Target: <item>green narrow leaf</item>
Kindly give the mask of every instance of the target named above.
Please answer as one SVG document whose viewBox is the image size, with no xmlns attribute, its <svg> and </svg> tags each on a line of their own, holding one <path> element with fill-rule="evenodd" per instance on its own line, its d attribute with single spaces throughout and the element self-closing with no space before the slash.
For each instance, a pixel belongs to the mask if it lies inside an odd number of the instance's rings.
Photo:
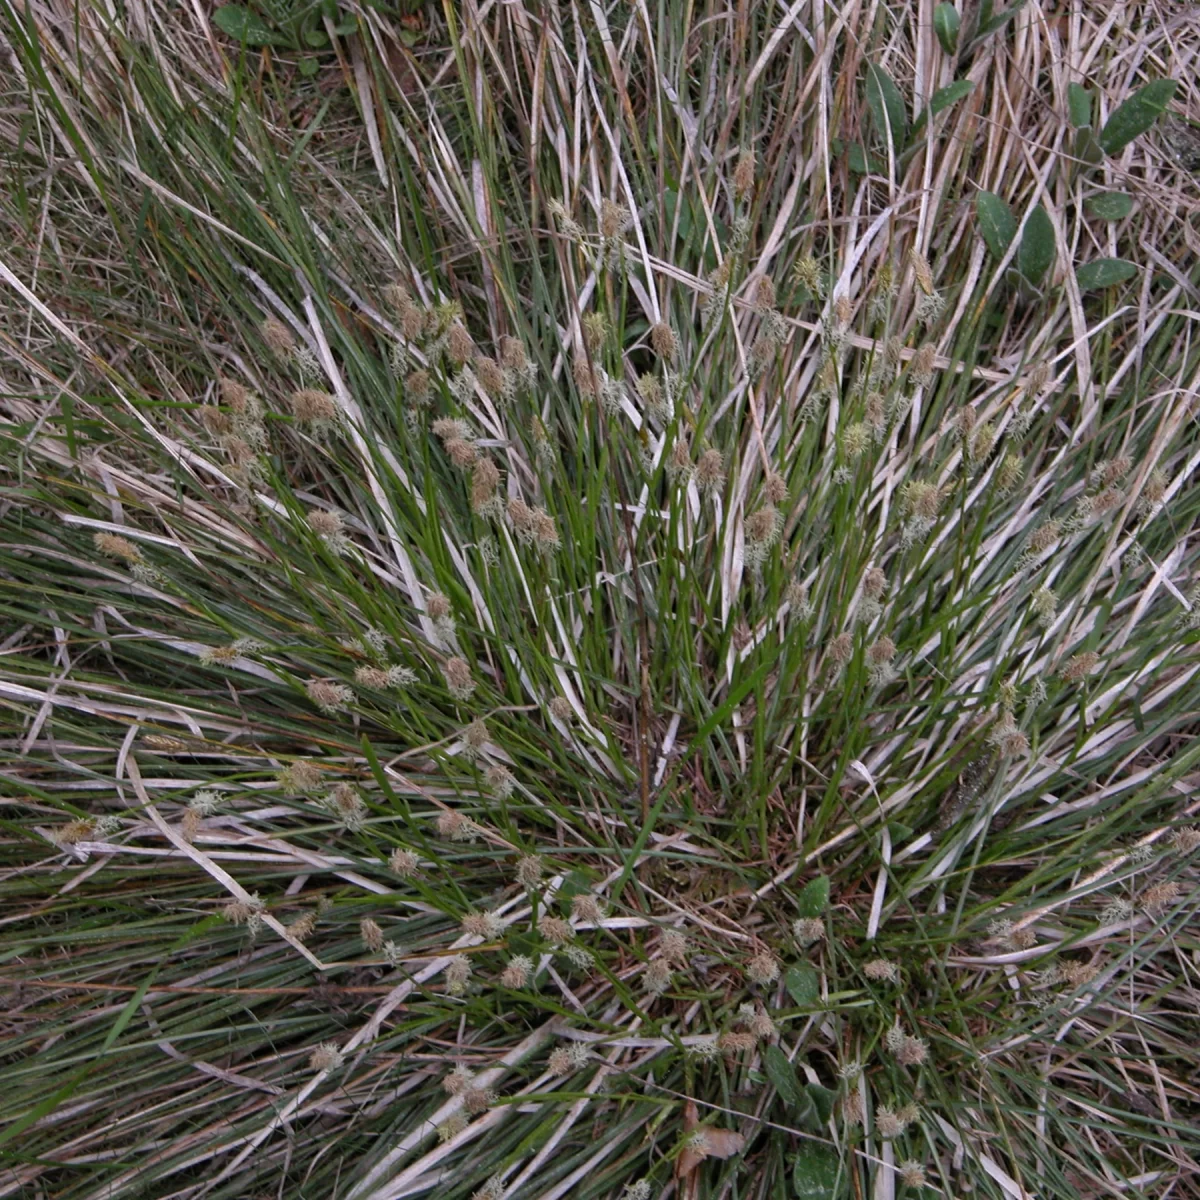
<svg viewBox="0 0 1200 1200">
<path fill-rule="evenodd" d="M 816 1110 L 818 1121 L 822 1126 L 828 1123 L 832 1115 L 833 1108 L 836 1092 L 817 1083 L 810 1082 L 805 1085 L 805 1090 L 812 1101 Z"/>
<path fill-rule="evenodd" d="M 1133 206 L 1133 197 L 1125 193 L 1115 192 L 1106 192 L 1094 196 L 1085 201 L 1085 206 L 1091 214 L 1101 219 L 1109 221 L 1115 221 L 1123 219 L 1129 215 Z"/>
<path fill-rule="evenodd" d="M 229 36 L 252 47 L 281 44 L 281 39 L 250 9 L 238 4 L 224 4 L 213 13 L 213 20 L 220 30 Z"/>
<path fill-rule="evenodd" d="M 780 1097 L 787 1106 L 794 1109 L 805 1108 L 812 1103 L 799 1085 L 795 1068 L 781 1048 L 773 1044 L 767 1047 L 763 1054 L 763 1062 L 768 1078 Z"/>
<path fill-rule="evenodd" d="M 1073 151 L 1074 156 L 1086 163 L 1097 164 L 1103 160 L 1104 154 L 1091 126 L 1084 126 L 1075 131 Z"/>
<path fill-rule="evenodd" d="M 793 1163 L 793 1184 L 795 1195 L 803 1200 L 837 1200 L 845 1191 L 846 1177 L 841 1168 L 841 1159 L 832 1147 L 821 1142 L 806 1140 L 796 1154 Z"/>
<path fill-rule="evenodd" d="M 807 964 L 799 964 L 787 969 L 784 977 L 785 985 L 794 1002 L 800 1007 L 812 1007 L 817 1003 L 819 996 L 819 975 L 813 967 Z"/>
<path fill-rule="evenodd" d="M 813 918 L 823 915 L 828 906 L 830 894 L 830 881 L 826 875 L 817 875 L 802 888 L 796 900 L 796 910 L 799 917 Z"/>
<path fill-rule="evenodd" d="M 956 51 L 960 27 L 960 16 L 952 3 L 941 3 L 935 8 L 933 20 L 935 32 L 944 52 L 948 55 L 954 55 Z"/>
<path fill-rule="evenodd" d="M 1135 276 L 1139 270 L 1135 264 L 1126 260 L 1115 258 L 1100 258 L 1077 268 L 1076 273 L 1077 284 L 1082 292 L 1097 290 L 1124 282 Z"/>
<path fill-rule="evenodd" d="M 929 108 L 935 114 L 952 105 L 971 93 L 975 87 L 974 81 L 956 80 L 934 93 L 930 101 Z"/>
<path fill-rule="evenodd" d="M 996 258 L 1003 258 L 1014 240 L 1017 230 L 1017 221 L 1006 201 L 997 194 L 981 190 L 976 197 L 976 209 L 980 232 L 991 254 Z"/>
<path fill-rule="evenodd" d="M 1031 285 L 1037 286 L 1055 261 L 1056 247 L 1053 223 L 1046 209 L 1040 204 L 1035 206 L 1026 221 L 1017 257 L 1018 270 Z"/>
<path fill-rule="evenodd" d="M 914 134 L 924 126 L 930 114 L 936 114 L 952 105 L 971 93 L 975 86 L 973 82 L 966 80 L 957 80 L 934 93 L 928 105 L 920 114 L 914 123 L 912 129 Z"/>
<path fill-rule="evenodd" d="M 1017 1 L 1001 12 L 984 19 L 981 15 L 980 23 L 974 40 L 979 41 L 1002 28 L 1024 5 L 1025 0 L 1015 0 Z"/>
<path fill-rule="evenodd" d="M 898 155 L 903 149 L 908 135 L 908 126 L 903 97 L 889 74 L 874 63 L 868 65 L 866 85 L 866 96 L 877 127 L 885 138 L 889 137 L 894 150 Z"/>
<path fill-rule="evenodd" d="M 1173 80 L 1157 80 L 1140 89 L 1113 112 L 1104 126 L 1099 136 L 1099 145 L 1106 154 L 1113 155 L 1150 128 L 1163 112 L 1175 93 L 1178 84 Z"/>
<path fill-rule="evenodd" d="M 1072 125 L 1076 127 L 1084 127 L 1092 125 L 1092 93 L 1080 84 L 1072 82 L 1067 85 L 1067 94 L 1069 117 Z"/>
</svg>

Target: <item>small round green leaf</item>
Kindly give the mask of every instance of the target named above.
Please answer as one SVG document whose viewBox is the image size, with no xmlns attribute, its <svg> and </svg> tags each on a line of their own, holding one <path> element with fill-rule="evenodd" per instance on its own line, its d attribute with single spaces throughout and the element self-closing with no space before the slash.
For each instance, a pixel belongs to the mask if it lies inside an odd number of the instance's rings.
<svg viewBox="0 0 1200 1200">
<path fill-rule="evenodd" d="M 980 232 L 992 256 L 1000 260 L 1006 254 L 1016 235 L 1017 229 L 1017 221 L 1009 205 L 997 194 L 981 190 L 976 197 L 976 209 Z"/>
<path fill-rule="evenodd" d="M 1079 267 L 1076 272 L 1076 277 L 1079 288 L 1082 292 L 1097 290 L 1125 282 L 1137 274 L 1138 269 L 1135 264 L 1126 260 L 1114 258 L 1101 258 Z"/>
<path fill-rule="evenodd" d="M 1162 113 L 1175 93 L 1178 84 L 1173 80 L 1158 80 L 1144 86 L 1115 110 L 1104 125 L 1099 137 L 1100 146 L 1106 154 L 1112 155 L 1117 153 L 1137 137 L 1148 130 Z"/>
<path fill-rule="evenodd" d="M 1115 221 L 1123 219 L 1129 215 L 1133 206 L 1133 198 L 1126 193 L 1114 192 L 1104 192 L 1087 199 L 1085 206 L 1091 214 L 1101 219 L 1109 221 Z"/>
<path fill-rule="evenodd" d="M 897 86 L 889 74 L 872 62 L 867 68 L 866 97 L 877 128 L 891 143 L 896 154 L 901 153 L 907 140 L 908 126 L 905 102 Z"/>
<path fill-rule="evenodd" d="M 1031 285 L 1037 287 L 1056 259 L 1056 243 L 1053 223 L 1046 209 L 1040 204 L 1034 207 L 1027 218 L 1018 251 L 1017 260 L 1018 270 Z"/>
<path fill-rule="evenodd" d="M 956 51 L 960 26 L 960 16 L 952 3 L 941 3 L 935 8 L 933 18 L 935 33 L 944 52 L 948 55 L 954 55 Z"/>
<path fill-rule="evenodd" d="M 1077 128 L 1090 126 L 1092 122 L 1092 94 L 1088 89 L 1077 83 L 1072 82 L 1067 85 L 1067 93 L 1068 107 L 1071 124 Z"/>
<path fill-rule="evenodd" d="M 283 40 L 252 11 L 241 4 L 225 4 L 213 12 L 213 20 L 219 29 L 232 38 L 252 47 L 275 45 L 280 45 Z"/>
<path fill-rule="evenodd" d="M 796 910 L 798 916 L 809 918 L 821 916 L 828 908 L 830 893 L 830 881 L 826 875 L 817 875 L 805 885 L 797 897 Z"/>
<path fill-rule="evenodd" d="M 820 979 L 816 970 L 808 964 L 799 964 L 787 969 L 784 976 L 785 985 L 795 1004 L 800 1007 L 813 1007 L 819 999 Z"/>
<path fill-rule="evenodd" d="M 847 1178 L 839 1156 L 834 1148 L 821 1142 L 806 1140 L 796 1154 L 793 1163 L 793 1184 L 795 1195 L 802 1200 L 836 1200 L 845 1193 Z"/>
<path fill-rule="evenodd" d="M 763 1063 L 769 1080 L 783 1102 L 790 1108 L 799 1110 L 811 1107 L 813 1103 L 801 1087 L 798 1081 L 795 1068 L 781 1048 L 773 1044 L 766 1047 L 763 1053 Z"/>
</svg>

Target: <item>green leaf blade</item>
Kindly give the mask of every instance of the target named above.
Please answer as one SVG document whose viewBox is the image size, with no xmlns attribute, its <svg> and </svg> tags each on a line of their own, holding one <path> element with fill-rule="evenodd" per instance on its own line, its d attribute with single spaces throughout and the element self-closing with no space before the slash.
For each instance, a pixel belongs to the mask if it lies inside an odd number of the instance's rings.
<svg viewBox="0 0 1200 1200">
<path fill-rule="evenodd" d="M 1092 197 L 1085 202 L 1085 206 L 1092 215 L 1107 221 L 1118 221 L 1127 217 L 1133 209 L 1133 197 L 1125 193 L 1117 192 L 1105 192 Z"/>
<path fill-rule="evenodd" d="M 1018 270 L 1031 285 L 1037 287 L 1055 261 L 1057 252 L 1053 222 L 1045 208 L 1039 204 L 1034 207 L 1026 221 L 1018 252 L 1017 262 Z"/>
<path fill-rule="evenodd" d="M 250 47 L 272 46 L 281 44 L 281 39 L 260 17 L 247 7 L 239 4 L 224 4 L 213 13 L 213 20 L 220 30 L 232 38 Z"/>
<path fill-rule="evenodd" d="M 908 126 L 903 97 L 889 74 L 872 62 L 867 69 L 866 96 L 877 127 L 890 142 L 896 154 L 901 153 L 907 140 Z"/>
<path fill-rule="evenodd" d="M 1110 115 L 1099 136 L 1100 147 L 1107 155 L 1114 155 L 1151 127 L 1163 112 L 1175 93 L 1178 84 L 1173 80 L 1157 80 L 1141 88 Z"/>
<path fill-rule="evenodd" d="M 828 907 L 830 895 L 830 881 L 827 875 L 817 875 L 805 885 L 797 897 L 796 910 L 798 917 L 813 918 L 822 916 Z"/>
<path fill-rule="evenodd" d="M 785 986 L 796 1005 L 800 1007 L 814 1007 L 819 999 L 820 979 L 816 970 L 808 964 L 799 964 L 788 969 L 784 975 Z"/>
<path fill-rule="evenodd" d="M 933 21 L 936 36 L 944 52 L 948 55 L 952 55 L 956 53 L 960 27 L 960 17 L 954 5 L 949 3 L 941 3 L 935 8 Z"/>
<path fill-rule="evenodd" d="M 976 195 L 976 211 L 981 235 L 993 257 L 1000 259 L 1004 257 L 1016 236 L 1017 222 L 1012 210 L 1003 198 L 993 192 L 981 191 Z"/>
<path fill-rule="evenodd" d="M 1138 269 L 1134 263 L 1122 259 L 1105 257 L 1077 267 L 1076 278 L 1079 287 L 1082 292 L 1098 290 L 1125 282 L 1137 275 Z"/>
</svg>

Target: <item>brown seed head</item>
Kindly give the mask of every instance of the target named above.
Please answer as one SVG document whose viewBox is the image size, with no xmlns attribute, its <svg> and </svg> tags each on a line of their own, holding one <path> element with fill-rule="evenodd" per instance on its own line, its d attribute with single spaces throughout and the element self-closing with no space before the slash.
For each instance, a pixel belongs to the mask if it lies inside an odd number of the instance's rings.
<svg viewBox="0 0 1200 1200">
<path fill-rule="evenodd" d="M 378 923 L 366 916 L 360 922 L 360 934 L 363 942 L 367 949 L 373 953 L 378 953 L 382 951 L 385 939 L 381 928 Z"/>
<path fill-rule="evenodd" d="M 384 690 L 390 686 L 390 679 L 387 671 L 373 666 L 364 665 L 356 668 L 354 675 L 356 683 L 363 687 L 379 690 Z"/>
<path fill-rule="evenodd" d="M 325 391 L 310 388 L 297 390 L 289 396 L 289 406 L 293 416 L 300 421 L 310 422 L 320 420 L 331 421 L 337 416 L 337 408 L 333 397 Z"/>
<path fill-rule="evenodd" d="M 581 324 L 584 342 L 588 350 L 594 355 L 603 344 L 609 333 L 609 324 L 604 314 L 599 312 L 589 312 L 582 317 Z"/>
<path fill-rule="evenodd" d="M 932 272 L 929 262 L 921 253 L 914 249 L 910 252 L 910 258 L 918 286 L 927 295 L 931 295 L 934 290 L 934 284 Z"/>
<path fill-rule="evenodd" d="M 474 363 L 474 370 L 477 378 L 487 394 L 494 399 L 500 396 L 505 387 L 505 374 L 503 368 L 493 358 L 483 355 L 478 355 Z"/>
<path fill-rule="evenodd" d="M 405 392 L 408 399 L 415 404 L 421 405 L 428 399 L 431 388 L 431 381 L 429 373 L 422 369 L 417 369 L 409 373 L 405 381 Z"/>
<path fill-rule="evenodd" d="M 319 509 L 311 509 L 307 515 L 307 522 L 312 531 L 322 537 L 331 537 L 343 532 L 343 522 L 340 512 Z"/>
<path fill-rule="evenodd" d="M 472 677 L 470 665 L 463 658 L 455 656 L 449 659 L 444 666 L 444 673 L 447 684 L 452 696 L 458 699 L 466 699 L 473 691 L 476 686 Z"/>
<path fill-rule="evenodd" d="M 501 361 L 504 367 L 519 372 L 526 368 L 528 361 L 526 350 L 522 341 L 517 338 L 509 336 L 503 336 L 500 343 Z"/>
<path fill-rule="evenodd" d="M 831 663 L 838 667 L 844 666 L 849 661 L 853 653 L 853 642 L 852 635 L 848 632 L 842 632 L 830 642 L 827 652 L 827 656 Z"/>
<path fill-rule="evenodd" d="M 747 149 L 741 153 L 736 165 L 733 178 L 735 193 L 739 200 L 745 199 L 753 189 L 755 180 L 755 155 L 753 150 Z"/>
<path fill-rule="evenodd" d="M 863 593 L 871 599 L 877 599 L 882 596 L 887 586 L 887 577 L 880 567 L 871 567 L 863 576 Z"/>
<path fill-rule="evenodd" d="M 270 350 L 275 354 L 282 357 L 290 354 L 296 350 L 296 341 L 293 333 L 289 328 L 274 316 L 267 316 L 260 327 L 260 331 L 264 341 Z"/>
<path fill-rule="evenodd" d="M 768 505 L 778 506 L 786 502 L 788 495 L 788 488 L 783 476 L 777 473 L 771 472 L 766 477 L 763 490 L 763 498 Z"/>
<path fill-rule="evenodd" d="M 760 310 L 769 310 L 774 308 L 776 304 L 776 289 L 773 280 L 768 276 L 764 275 L 758 279 L 755 288 L 755 305 Z"/>
<path fill-rule="evenodd" d="M 93 535 L 93 543 L 99 551 L 109 557 L 120 559 L 129 563 L 140 563 L 143 558 L 141 551 L 130 541 L 122 536 L 104 532 L 98 532 Z"/>
<path fill-rule="evenodd" d="M 722 453 L 713 447 L 702 453 L 696 467 L 695 476 L 696 483 L 703 489 L 711 491 L 719 489 L 723 485 L 725 480 L 724 459 Z"/>
<path fill-rule="evenodd" d="M 467 470 L 473 467 L 478 460 L 478 451 L 474 443 L 461 438 L 450 438 L 444 444 L 444 448 L 453 465 L 462 470 Z"/>
<path fill-rule="evenodd" d="M 1030 539 L 1030 550 L 1036 553 L 1041 553 L 1058 542 L 1061 532 L 1061 523 L 1052 519 L 1039 526 L 1034 532 Z"/>
<path fill-rule="evenodd" d="M 605 198 L 601 203 L 599 228 L 603 237 L 610 238 L 615 238 L 625 229 L 630 216 L 629 211 L 624 205 Z"/>
<path fill-rule="evenodd" d="M 451 611 L 451 603 L 447 596 L 439 592 L 431 592 L 426 599 L 426 609 L 429 616 L 436 621 L 447 617 Z"/>
<path fill-rule="evenodd" d="M 561 945 L 572 940 L 573 932 L 569 922 L 561 918 L 547 914 L 542 916 L 538 922 L 538 930 L 542 937 L 553 945 Z"/>
<path fill-rule="evenodd" d="M 779 534 L 781 521 L 780 511 L 772 505 L 768 504 L 745 517 L 745 534 L 748 542 L 763 544 L 771 544 Z"/>
<path fill-rule="evenodd" d="M 1060 672 L 1061 677 L 1068 681 L 1078 681 L 1091 673 L 1099 663 L 1100 657 L 1095 651 L 1084 651 L 1071 657 Z"/>
<path fill-rule="evenodd" d="M 474 344 L 471 337 L 461 322 L 455 322 L 450 328 L 447 340 L 447 352 L 453 364 L 461 366 L 469 362 L 474 352 Z"/>
<path fill-rule="evenodd" d="M 655 353 L 664 360 L 669 361 L 673 360 L 678 350 L 678 339 L 673 329 L 667 323 L 660 321 L 651 326 L 650 333 L 651 345 Z"/>
<path fill-rule="evenodd" d="M 896 651 L 895 643 L 890 637 L 884 636 L 873 643 L 867 650 L 867 658 L 872 664 L 879 665 L 890 663 L 894 658 Z"/>
</svg>

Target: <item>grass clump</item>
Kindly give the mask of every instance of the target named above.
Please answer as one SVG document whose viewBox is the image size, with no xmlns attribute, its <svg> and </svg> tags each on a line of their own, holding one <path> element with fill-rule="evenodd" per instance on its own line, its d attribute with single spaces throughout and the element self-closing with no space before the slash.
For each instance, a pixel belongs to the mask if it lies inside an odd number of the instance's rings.
<svg viewBox="0 0 1200 1200">
<path fill-rule="evenodd" d="M 341 6 L 322 58 L 232 40 L 194 7 L 147 3 L 121 19 L 89 0 L 3 9 L 11 78 L 2 121 L 6 161 L 3 640 L 5 834 L 3 1196 L 601 1196 L 1184 1195 L 1196 1179 L 1194 1004 L 1198 575 L 1189 193 L 1177 142 L 1196 97 L 1161 86 L 1190 43 L 1154 10 L 1085 5 L 1061 29 L 1036 7 L 925 26 L 914 9 L 453 5 L 401 23 L 373 5 Z"/>
</svg>

